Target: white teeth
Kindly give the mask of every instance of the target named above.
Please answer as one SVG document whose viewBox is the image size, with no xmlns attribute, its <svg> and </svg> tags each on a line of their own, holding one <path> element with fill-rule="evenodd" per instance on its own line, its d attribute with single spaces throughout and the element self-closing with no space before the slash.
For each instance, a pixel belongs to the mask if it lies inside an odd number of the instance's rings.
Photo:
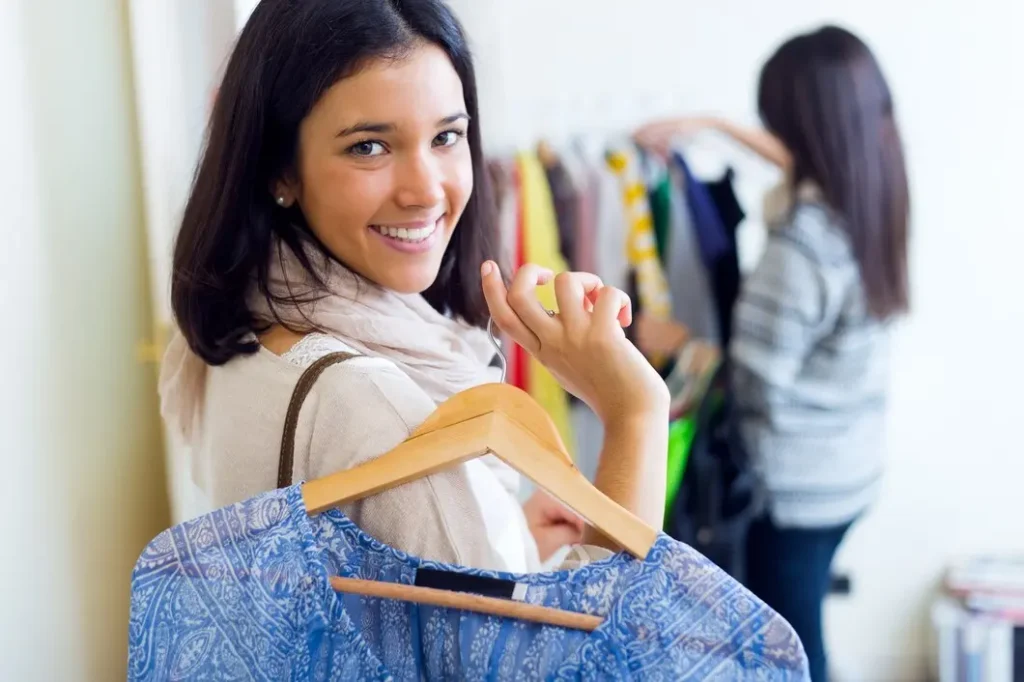
<svg viewBox="0 0 1024 682">
<path fill-rule="evenodd" d="M 427 227 L 410 229 L 408 228 L 399 228 L 387 226 L 373 226 L 375 230 L 386 236 L 403 241 L 414 242 L 422 241 L 431 236 L 437 227 L 435 223 Z"/>
</svg>

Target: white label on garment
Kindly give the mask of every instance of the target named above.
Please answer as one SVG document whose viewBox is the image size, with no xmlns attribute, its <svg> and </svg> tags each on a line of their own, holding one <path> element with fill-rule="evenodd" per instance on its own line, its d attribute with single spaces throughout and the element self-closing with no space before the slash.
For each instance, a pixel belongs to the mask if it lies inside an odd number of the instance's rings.
<svg viewBox="0 0 1024 682">
<path fill-rule="evenodd" d="M 528 585 L 524 583 L 517 583 L 513 590 L 512 596 L 512 600 L 515 601 L 524 602 L 526 598 L 527 591 Z"/>
</svg>

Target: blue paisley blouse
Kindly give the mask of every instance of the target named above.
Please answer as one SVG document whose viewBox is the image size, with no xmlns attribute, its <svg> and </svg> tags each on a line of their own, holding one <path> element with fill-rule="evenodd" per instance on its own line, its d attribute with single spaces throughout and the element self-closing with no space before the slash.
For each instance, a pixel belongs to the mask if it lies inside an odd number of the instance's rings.
<svg viewBox="0 0 1024 682">
<path fill-rule="evenodd" d="M 808 680 L 806 656 L 795 632 L 783 619 L 698 552 L 662 534 L 644 561 L 622 554 L 569 571 L 523 575 L 511 575 L 435 563 L 409 556 L 369 537 L 338 511 L 307 516 L 298 485 L 266 493 L 176 526 L 158 535 L 143 552 L 132 575 L 128 680 L 498 680 Z M 412 584 L 419 568 L 493 577 L 525 585 L 525 601 L 604 617 L 604 622 L 591 633 L 442 608 L 336 593 L 328 581 L 334 575 Z"/>
</svg>

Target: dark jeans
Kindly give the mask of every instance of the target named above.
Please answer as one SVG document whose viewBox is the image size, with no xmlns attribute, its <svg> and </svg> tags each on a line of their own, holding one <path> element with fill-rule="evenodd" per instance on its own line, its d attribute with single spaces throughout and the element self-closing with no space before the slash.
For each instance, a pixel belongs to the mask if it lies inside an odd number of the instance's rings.
<svg viewBox="0 0 1024 682">
<path fill-rule="evenodd" d="M 790 623 L 800 638 L 808 657 L 812 682 L 827 682 L 827 660 L 822 631 L 822 605 L 830 587 L 831 577 L 830 568 L 834 554 L 851 524 L 836 527 L 815 529 L 793 528 L 779 528 L 767 517 L 762 517 L 751 523 L 747 543 L 747 566 L 746 579 L 748 588 Z"/>
</svg>

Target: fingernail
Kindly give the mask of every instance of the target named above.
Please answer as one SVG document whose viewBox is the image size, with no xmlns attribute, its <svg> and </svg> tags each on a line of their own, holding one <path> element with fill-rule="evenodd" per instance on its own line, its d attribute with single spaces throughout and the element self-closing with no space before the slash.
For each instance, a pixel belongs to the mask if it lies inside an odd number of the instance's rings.
<svg viewBox="0 0 1024 682">
<path fill-rule="evenodd" d="M 482 276 L 485 277 L 489 276 L 493 270 L 493 263 L 490 261 L 485 261 L 482 266 L 481 271 Z"/>
</svg>

